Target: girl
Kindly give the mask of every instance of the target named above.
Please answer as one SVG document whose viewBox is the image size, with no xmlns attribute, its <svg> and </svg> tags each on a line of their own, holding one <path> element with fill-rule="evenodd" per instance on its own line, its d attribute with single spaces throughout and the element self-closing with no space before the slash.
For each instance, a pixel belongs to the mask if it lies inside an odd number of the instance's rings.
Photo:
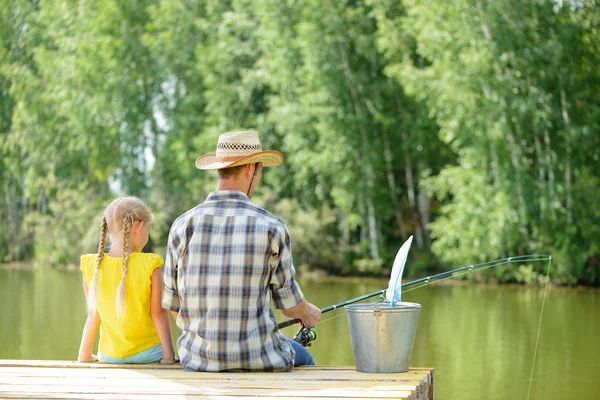
<svg viewBox="0 0 600 400">
<path fill-rule="evenodd" d="M 89 254 L 81 256 L 81 269 L 83 273 L 83 284 L 88 306 L 88 315 L 83 331 L 78 358 L 79 362 L 100 361 L 114 363 L 150 363 L 154 362 L 169 363 L 175 362 L 168 313 L 161 305 L 162 291 L 162 276 L 160 268 L 164 261 L 159 255 L 140 252 L 148 241 L 148 236 L 153 216 L 141 200 L 134 197 L 120 197 L 113 201 L 104 212 L 102 219 L 100 241 L 97 254 Z M 100 326 L 100 337 L 97 357 L 92 354 L 92 349 L 99 324 Z M 108 233 L 111 245 L 109 253 L 104 253 Z"/>
</svg>

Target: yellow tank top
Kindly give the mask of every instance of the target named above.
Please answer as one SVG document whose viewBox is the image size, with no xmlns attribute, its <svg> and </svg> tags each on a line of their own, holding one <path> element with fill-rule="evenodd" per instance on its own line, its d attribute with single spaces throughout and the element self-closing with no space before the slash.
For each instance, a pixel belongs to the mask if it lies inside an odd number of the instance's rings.
<svg viewBox="0 0 600 400">
<path fill-rule="evenodd" d="M 140 352 L 160 343 L 150 312 L 151 284 L 151 277 L 154 270 L 163 264 L 163 260 L 159 255 L 148 253 L 132 253 L 129 258 L 126 282 L 125 307 L 125 317 L 122 321 L 117 320 L 116 307 L 116 292 L 122 276 L 122 258 L 104 255 L 98 275 L 98 294 L 97 307 L 101 322 L 100 328 L 99 351 L 108 356 L 116 358 L 123 358 Z M 86 283 L 89 287 L 95 270 L 96 254 L 81 255 L 81 268 Z"/>
</svg>

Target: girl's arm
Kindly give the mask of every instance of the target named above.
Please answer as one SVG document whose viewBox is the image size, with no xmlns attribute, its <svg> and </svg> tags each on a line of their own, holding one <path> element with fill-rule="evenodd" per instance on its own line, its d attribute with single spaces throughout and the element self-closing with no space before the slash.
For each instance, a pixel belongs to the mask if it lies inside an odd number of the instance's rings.
<svg viewBox="0 0 600 400">
<path fill-rule="evenodd" d="M 81 340 L 78 358 L 78 362 L 86 362 L 97 361 L 97 357 L 92 354 L 92 350 L 100 321 L 99 315 L 96 309 L 93 315 L 88 315 L 84 328 Z M 87 299 L 88 292 L 88 288 L 86 284 L 84 278 L 83 284 L 86 297 Z"/>
<path fill-rule="evenodd" d="M 162 273 L 160 268 L 156 268 L 153 272 L 151 279 L 151 315 L 160 341 L 162 346 L 163 358 L 161 359 L 161 363 L 172 363 L 176 362 L 173 349 L 168 311 L 162 307 L 162 286 L 163 288 Z"/>
</svg>

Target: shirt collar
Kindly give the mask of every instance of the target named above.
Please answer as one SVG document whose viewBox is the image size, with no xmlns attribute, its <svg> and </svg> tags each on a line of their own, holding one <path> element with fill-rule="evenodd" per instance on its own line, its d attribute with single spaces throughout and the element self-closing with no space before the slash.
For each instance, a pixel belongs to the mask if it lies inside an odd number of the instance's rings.
<svg viewBox="0 0 600 400">
<path fill-rule="evenodd" d="M 233 200 L 249 201 L 248 196 L 242 192 L 238 190 L 219 190 L 217 191 L 211 192 L 208 196 L 205 201 Z"/>
</svg>

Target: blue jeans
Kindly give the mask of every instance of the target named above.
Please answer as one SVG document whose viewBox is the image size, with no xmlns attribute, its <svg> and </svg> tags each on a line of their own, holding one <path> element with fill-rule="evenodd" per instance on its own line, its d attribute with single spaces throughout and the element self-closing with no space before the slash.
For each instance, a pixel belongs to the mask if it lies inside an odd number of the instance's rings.
<svg viewBox="0 0 600 400">
<path fill-rule="evenodd" d="M 290 338 L 285 337 L 291 345 L 296 353 L 294 365 L 295 367 L 303 365 L 315 365 L 314 359 L 307 349 L 297 342 Z"/>
<path fill-rule="evenodd" d="M 98 359 L 100 362 L 104 362 L 116 364 L 142 364 L 159 362 L 162 358 L 162 348 L 161 344 L 158 344 L 148 349 L 127 357 L 121 358 L 114 358 L 103 354 L 98 351 Z"/>
</svg>

